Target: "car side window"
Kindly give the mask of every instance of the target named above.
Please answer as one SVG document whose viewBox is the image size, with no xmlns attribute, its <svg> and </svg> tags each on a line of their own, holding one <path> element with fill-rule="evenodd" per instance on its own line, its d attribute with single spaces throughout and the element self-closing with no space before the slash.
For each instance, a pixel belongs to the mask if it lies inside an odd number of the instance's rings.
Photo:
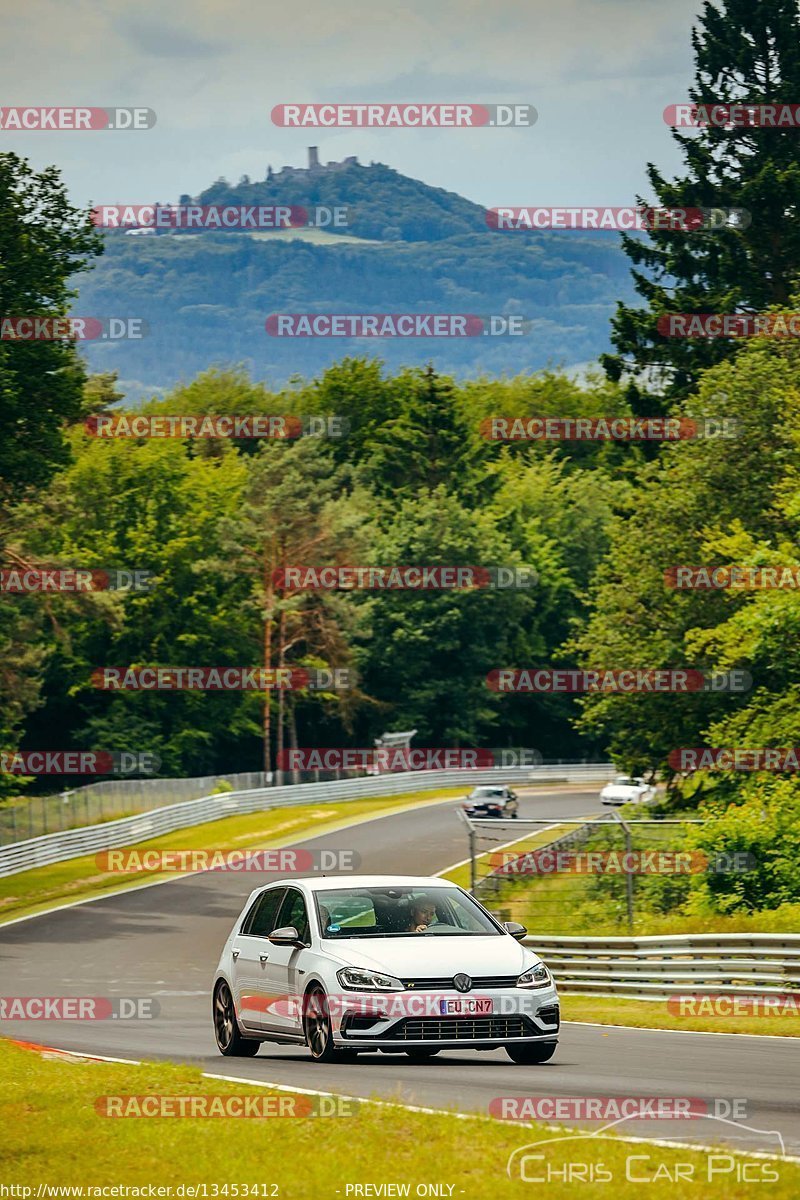
<svg viewBox="0 0 800 1200">
<path fill-rule="evenodd" d="M 278 887 L 264 893 L 258 898 L 243 924 L 241 932 L 253 936 L 269 936 L 278 925 L 277 916 L 280 904 L 285 894 L 285 889 Z"/>
<path fill-rule="evenodd" d="M 292 926 L 297 929 L 300 940 L 309 942 L 309 924 L 306 904 L 303 895 L 293 887 L 286 890 L 284 901 L 281 907 L 277 927 L 285 927 Z"/>
</svg>

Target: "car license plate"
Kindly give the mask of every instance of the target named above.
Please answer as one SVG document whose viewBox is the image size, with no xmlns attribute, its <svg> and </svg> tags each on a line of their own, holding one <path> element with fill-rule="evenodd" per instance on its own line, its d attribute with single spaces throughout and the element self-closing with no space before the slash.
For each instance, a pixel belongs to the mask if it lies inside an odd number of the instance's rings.
<svg viewBox="0 0 800 1200">
<path fill-rule="evenodd" d="M 453 998 L 440 1000 L 440 1010 L 442 1015 L 486 1015 L 493 1013 L 493 1000 L 489 998 Z"/>
</svg>

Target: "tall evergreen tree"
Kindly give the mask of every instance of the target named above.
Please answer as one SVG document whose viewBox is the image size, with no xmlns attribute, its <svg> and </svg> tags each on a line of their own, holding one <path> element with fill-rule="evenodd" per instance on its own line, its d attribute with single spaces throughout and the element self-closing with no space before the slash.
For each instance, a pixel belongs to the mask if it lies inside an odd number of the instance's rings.
<svg viewBox="0 0 800 1200">
<path fill-rule="evenodd" d="M 786 304 L 800 269 L 800 153 L 798 128 L 708 125 L 682 133 L 672 128 L 687 166 L 684 176 L 668 181 L 651 162 L 646 171 L 659 205 L 668 208 L 744 209 L 751 219 L 681 231 L 651 230 L 643 237 L 623 234 L 624 248 L 632 262 L 635 287 L 647 306 L 635 308 L 619 303 L 611 336 L 618 353 L 604 356 L 604 367 L 613 380 L 631 371 L 630 400 L 637 414 L 654 405 L 643 397 L 648 388 L 676 399 L 693 390 L 701 371 L 734 353 L 736 342 L 728 339 L 670 338 L 658 331 L 658 317 L 669 313 L 754 312 Z M 800 98 L 800 5 L 797 0 L 720 0 L 715 4 L 706 2 L 692 36 L 696 74 L 688 95 L 695 104 L 796 104 Z"/>
<path fill-rule="evenodd" d="M 88 266 L 88 259 L 101 253 L 104 245 L 93 227 L 90 213 L 70 205 L 58 169 L 50 167 L 37 174 L 27 161 L 10 152 L 0 154 L 0 322 L 13 321 L 3 325 L 0 341 L 0 514 L 32 490 L 44 486 L 69 457 L 62 432 L 63 422 L 79 418 L 85 373 L 73 339 L 25 340 L 14 337 L 13 317 L 58 317 L 64 316 L 75 293 L 69 286 L 72 275 Z"/>
</svg>

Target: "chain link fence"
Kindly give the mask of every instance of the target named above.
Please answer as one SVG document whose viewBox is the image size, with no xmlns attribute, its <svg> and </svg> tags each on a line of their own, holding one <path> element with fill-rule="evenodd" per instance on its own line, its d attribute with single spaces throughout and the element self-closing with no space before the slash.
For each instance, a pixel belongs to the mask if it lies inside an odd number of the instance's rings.
<svg viewBox="0 0 800 1200">
<path fill-rule="evenodd" d="M 692 875 L 706 870 L 746 869 L 747 863 L 715 861 L 686 843 L 690 829 L 704 823 L 698 818 L 656 819 L 625 817 L 613 812 L 592 818 L 534 820 L 474 819 L 462 814 L 468 832 L 470 891 L 502 920 L 518 921 L 535 934 L 562 935 L 601 933 L 632 933 L 641 919 L 667 915 L 677 910 L 688 896 Z"/>
<path fill-rule="evenodd" d="M 0 845 L 6 845 L 31 838 L 92 824 L 98 824 L 187 800 L 192 800 L 215 793 L 265 787 L 270 779 L 262 772 L 243 773 L 180 779 L 107 780 L 48 796 L 23 796 L 10 800 L 0 808 Z"/>
</svg>

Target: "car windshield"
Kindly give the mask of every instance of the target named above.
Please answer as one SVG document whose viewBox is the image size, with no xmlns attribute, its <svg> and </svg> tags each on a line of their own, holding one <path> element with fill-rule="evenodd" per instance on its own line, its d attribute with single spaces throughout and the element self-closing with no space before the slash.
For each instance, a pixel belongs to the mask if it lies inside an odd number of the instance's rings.
<svg viewBox="0 0 800 1200">
<path fill-rule="evenodd" d="M 486 787 L 482 788 L 475 788 L 469 797 L 474 800 L 483 800 L 499 798 L 503 798 L 503 789 Z"/>
<path fill-rule="evenodd" d="M 630 777 L 624 776 L 620 776 L 615 779 L 615 785 L 620 786 L 634 786 L 634 781 Z"/>
<path fill-rule="evenodd" d="M 503 931 L 470 896 L 457 889 L 433 886 L 425 888 L 399 885 L 386 887 L 357 887 L 316 891 L 315 896 L 322 937 L 333 939 L 439 936 L 473 936 L 502 935 Z"/>
</svg>

